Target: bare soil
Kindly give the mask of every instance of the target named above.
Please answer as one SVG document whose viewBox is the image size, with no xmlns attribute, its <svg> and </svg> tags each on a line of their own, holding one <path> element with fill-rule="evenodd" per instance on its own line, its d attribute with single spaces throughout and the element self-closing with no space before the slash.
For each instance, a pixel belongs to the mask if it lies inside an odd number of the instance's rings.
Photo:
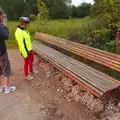
<svg viewBox="0 0 120 120">
<path fill-rule="evenodd" d="M 0 120 L 93 120 L 92 116 L 87 115 L 87 111 L 86 107 L 79 102 L 72 101 L 68 101 L 65 97 L 64 93 L 62 92 L 58 92 L 59 90 L 54 87 L 54 83 L 49 81 L 49 76 L 46 75 L 45 69 L 38 67 L 36 63 L 34 68 L 38 69 L 39 73 L 40 74 L 34 75 L 34 80 L 28 81 L 24 80 L 23 73 L 23 59 L 18 50 L 9 50 L 9 57 L 13 73 L 13 76 L 11 77 L 10 84 L 14 85 L 18 88 L 17 89 L 16 91 L 10 94 L 6 94 L 2 93 L 0 95 Z"/>
</svg>

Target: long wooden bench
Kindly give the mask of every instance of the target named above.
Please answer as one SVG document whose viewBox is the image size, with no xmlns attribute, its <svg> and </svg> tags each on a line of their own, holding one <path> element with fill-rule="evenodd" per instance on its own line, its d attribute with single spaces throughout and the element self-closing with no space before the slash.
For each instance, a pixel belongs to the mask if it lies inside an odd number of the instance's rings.
<svg viewBox="0 0 120 120">
<path fill-rule="evenodd" d="M 81 85 L 91 92 L 93 94 L 98 97 L 102 96 L 103 94 L 112 89 L 114 89 L 120 86 L 120 82 L 115 79 L 110 77 L 110 76 L 104 74 L 99 71 L 96 70 L 74 59 L 55 50 L 40 43 L 41 42 L 34 41 L 33 44 L 33 48 L 34 52 L 46 60 L 47 60 L 56 67 L 69 77 L 74 80 Z M 38 35 L 37 38 L 38 39 L 40 39 L 42 38 L 38 38 Z M 39 36 L 40 37 L 41 37 L 41 35 Z M 47 39 L 48 41 L 48 38 Z"/>
<path fill-rule="evenodd" d="M 120 56 L 115 54 L 104 51 L 97 49 L 84 45 L 80 44 L 67 40 L 56 37 L 42 33 L 36 33 L 35 35 L 35 39 L 38 40 L 43 41 L 52 45 L 54 45 L 60 48 L 64 49 L 77 55 L 92 61 L 104 66 L 112 69 L 118 72 L 120 72 Z"/>
</svg>

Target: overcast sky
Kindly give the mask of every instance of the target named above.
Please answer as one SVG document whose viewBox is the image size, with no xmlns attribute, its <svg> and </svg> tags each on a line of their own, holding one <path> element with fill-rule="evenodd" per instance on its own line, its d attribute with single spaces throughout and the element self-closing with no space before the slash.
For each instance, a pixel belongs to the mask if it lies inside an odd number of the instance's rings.
<svg viewBox="0 0 120 120">
<path fill-rule="evenodd" d="M 93 3 L 93 0 L 72 0 L 72 4 L 76 5 L 76 6 L 82 3 L 83 2 Z"/>
</svg>

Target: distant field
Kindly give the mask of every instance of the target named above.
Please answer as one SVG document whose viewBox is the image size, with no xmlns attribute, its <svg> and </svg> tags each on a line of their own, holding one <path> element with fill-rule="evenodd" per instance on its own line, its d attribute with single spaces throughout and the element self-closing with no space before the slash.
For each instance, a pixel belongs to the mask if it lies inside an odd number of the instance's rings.
<svg viewBox="0 0 120 120">
<path fill-rule="evenodd" d="M 47 25 L 43 26 L 42 24 L 40 27 L 40 31 L 46 33 L 60 37 L 66 38 L 68 37 L 68 33 L 69 29 L 71 29 L 77 26 L 79 26 L 84 23 L 91 20 L 91 18 L 89 17 L 85 17 L 87 18 L 79 19 L 63 20 L 53 20 L 48 22 Z M 10 32 L 10 36 L 8 41 L 7 42 L 7 46 L 10 48 L 16 48 L 17 46 L 17 45 L 14 35 L 16 28 L 19 23 L 19 22 L 14 21 L 10 21 L 9 23 L 8 21 L 8 25 Z M 36 22 L 30 22 L 32 23 L 28 26 L 30 27 L 28 28 L 31 34 L 31 36 L 34 36 L 34 34 L 36 31 Z"/>
</svg>

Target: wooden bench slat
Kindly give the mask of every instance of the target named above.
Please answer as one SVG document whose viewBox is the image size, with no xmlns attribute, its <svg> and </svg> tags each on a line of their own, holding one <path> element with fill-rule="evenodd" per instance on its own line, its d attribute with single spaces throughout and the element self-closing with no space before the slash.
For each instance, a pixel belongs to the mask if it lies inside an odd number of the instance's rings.
<svg viewBox="0 0 120 120">
<path fill-rule="evenodd" d="M 81 55 L 82 53 L 84 55 L 86 52 L 86 55 L 93 56 L 95 59 L 95 57 L 99 58 L 97 59 L 102 58 L 102 60 L 106 60 L 104 61 L 115 63 L 117 65 L 116 63 L 116 58 L 115 57 L 111 57 L 110 55 L 107 59 L 107 53 L 105 57 L 104 54 L 99 54 L 99 52 L 94 51 L 96 50 L 93 51 L 92 52 L 90 47 L 88 50 L 84 49 L 84 47 L 79 47 L 81 46 L 77 47 L 76 45 L 72 44 L 72 47 L 71 44 L 67 41 L 68 42 L 64 41 L 65 42 L 61 41 L 63 42 L 56 40 L 52 39 L 51 41 L 50 37 L 46 40 L 48 41 L 44 40 L 47 42 L 52 43 L 52 44 L 60 46 L 61 48 L 65 48 L 66 50 L 66 47 L 68 51 L 70 48 L 70 51 L 74 52 L 72 50 L 76 51 L 74 53 L 78 52 L 77 53 L 78 55 L 79 51 Z M 120 56 L 119 59 L 117 59 L 117 62 L 119 60 L 120 62 Z M 120 67 L 119 64 L 118 67 Z M 113 59 L 115 58 L 115 60 Z"/>
<path fill-rule="evenodd" d="M 87 51 L 89 51 L 89 50 L 94 53 L 96 53 L 102 56 L 104 55 L 109 58 L 112 59 L 120 61 L 120 56 L 116 54 L 111 53 L 104 51 L 91 47 L 84 45 L 74 42 L 60 38 L 54 36 L 50 36 L 49 34 L 49 38 L 55 39 L 61 41 L 62 41 L 62 45 L 64 42 L 64 44 L 68 44 L 72 45 L 81 49 L 83 49 Z M 39 34 L 39 33 L 38 32 L 38 34 Z"/>
<path fill-rule="evenodd" d="M 101 72 L 91 68 L 92 67 L 85 66 L 87 65 L 82 64 L 82 66 L 86 67 L 88 71 L 89 70 L 90 71 L 92 75 L 96 75 L 98 77 L 102 79 L 107 78 L 108 78 L 108 81 L 109 79 L 112 83 L 112 81 L 117 83 L 119 86 L 120 82 L 120 81 L 116 80 L 117 79 L 112 78 L 109 76 Z M 75 62 L 76 66 L 77 66 L 81 65 L 76 63 Z"/>
<path fill-rule="evenodd" d="M 104 55 L 109 58 L 116 60 L 116 57 L 118 61 L 119 60 L 120 62 L 120 56 L 119 55 L 104 51 L 91 47 L 81 44 L 71 41 L 61 38 L 49 35 L 42 33 L 38 33 L 38 31 L 35 35 L 35 38 L 39 40 L 41 38 L 56 40 L 57 42 L 60 41 L 58 42 L 64 44 L 62 45 L 67 45 L 67 44 L 77 47 L 81 49 L 85 49 L 87 52 L 87 50 L 91 50 L 91 51 L 96 53 L 97 51 L 97 54 Z"/>
<path fill-rule="evenodd" d="M 48 46 L 47 48 L 43 45 L 41 47 L 39 43 L 39 46 L 37 43 L 37 47 L 41 50 L 39 51 L 42 52 L 51 58 L 55 60 L 54 61 L 59 58 L 60 59 L 58 61 L 55 61 L 59 63 L 60 61 L 62 65 L 63 64 L 65 68 L 66 66 L 67 70 L 68 68 L 70 72 L 73 67 L 75 69 L 71 71 L 75 74 L 77 74 L 77 76 L 81 77 L 82 75 L 82 78 L 86 79 L 86 78 L 91 80 L 88 81 L 87 79 L 86 82 L 88 82 L 90 84 L 94 84 L 94 86 L 98 87 L 99 85 L 99 88 L 102 92 L 102 90 L 105 91 L 109 89 L 111 89 L 116 87 L 119 85 L 117 83 L 112 81 L 112 82 L 109 80 L 106 80 L 106 81 L 104 80 L 103 79 L 103 84 L 101 82 L 98 82 L 102 80 L 101 78 L 94 79 L 96 78 L 93 78 L 97 76 L 95 76 L 93 77 L 89 75 L 91 73 L 87 74 L 84 73 L 86 72 L 85 71 L 89 72 L 86 70 L 85 70 L 83 71 L 77 68 L 77 69 L 74 67 L 73 66 L 75 65 L 71 65 L 69 62 L 68 65 L 64 64 L 65 58 L 62 62 L 62 59 L 61 60 L 57 55 L 58 58 L 54 57 L 56 56 L 55 52 L 56 53 L 58 54 L 58 52 L 60 56 L 63 55 L 61 56 L 66 56 L 59 53 L 60 52 L 54 51 L 54 50 L 49 48 L 49 49 L 48 48 Z M 105 82 L 107 81 L 108 83 L 107 87 L 106 85 L 103 85 L 107 83 Z M 51 53 L 52 51 L 54 54 L 54 55 Z M 47 52 L 44 51 L 47 49 L 49 50 L 45 51 Z M 67 62 L 69 61 L 67 60 L 66 60 Z M 70 60 L 72 59 L 71 57 Z M 85 77 L 84 74 L 86 75 Z M 69 64 L 69 68 L 68 66 Z M 107 78 L 109 78 L 108 76 Z M 42 47 L 43 46 L 45 47 Z M 68 59 L 68 56 L 67 57 Z M 83 70 L 83 67 L 82 68 Z"/>
<path fill-rule="evenodd" d="M 99 97 L 103 95 L 104 91 L 101 91 L 96 88 L 94 88 L 96 87 L 86 82 L 81 78 L 80 78 L 71 72 L 70 71 L 66 71 L 66 70 L 67 69 L 61 66 L 57 63 L 55 62 L 50 58 L 44 54 L 43 53 L 39 53 L 41 52 L 37 50 L 38 49 L 34 47 L 34 51 L 41 56 L 47 60 L 49 60 L 51 63 L 52 64 L 56 66 L 57 66 L 57 69 L 58 67 L 61 71 L 65 71 L 64 73 L 70 77 L 71 79 L 75 80 L 75 81 L 83 86 L 96 96 Z"/>
<path fill-rule="evenodd" d="M 65 49 L 78 55 L 86 58 L 96 62 L 100 64 L 103 64 L 108 67 L 120 72 L 120 65 L 116 64 L 116 61 L 115 61 L 111 59 L 100 56 L 96 55 L 98 54 L 93 54 L 92 52 L 86 51 L 81 51 L 78 49 L 71 46 L 66 45 L 65 47 L 63 44 L 61 44 L 55 40 L 50 40 L 49 36 L 46 41 L 45 37 L 43 41 L 49 42 L 51 44 L 59 46 L 61 48 Z"/>
<path fill-rule="evenodd" d="M 87 69 L 85 70 L 91 73 L 93 71 L 89 70 L 89 69 L 90 68 L 85 65 L 83 68 L 83 64 L 76 64 L 78 63 L 74 60 L 73 62 L 71 58 L 68 58 L 71 60 L 71 64 L 73 64 L 73 65 L 81 67 L 83 70 L 86 66 Z M 98 77 L 101 78 L 101 76 L 99 76 L 98 72 L 97 75 L 94 71 L 93 73 L 95 73 L 92 75 L 96 75 L 97 79 Z M 66 61 L 66 59 L 62 58 L 62 61 Z M 59 59 L 61 59 L 61 56 L 59 56 Z M 110 82 L 113 83 L 113 81 Z M 70 64 L 70 61 L 69 62 Z M 67 63 L 66 64 L 67 66 Z M 76 68 L 77 70 L 77 67 Z M 104 77 L 103 76 L 103 78 L 104 78 Z"/>
<path fill-rule="evenodd" d="M 62 53 L 60 57 L 60 55 L 60 53 L 58 57 L 53 51 L 53 54 L 59 59 L 62 64 L 65 64 L 66 67 L 70 69 L 74 69 L 74 72 L 80 74 L 81 72 L 81 75 L 79 75 L 84 77 L 85 75 L 86 79 L 90 78 L 91 79 L 96 83 L 97 83 L 98 86 L 100 82 L 102 84 L 104 84 L 100 87 L 103 87 L 103 85 L 106 90 L 108 86 L 107 85 L 107 79 L 103 77 L 104 81 L 99 80 L 102 78 L 97 76 L 96 75 L 95 73 L 91 75 L 91 70 L 90 72 L 87 68 L 86 70 L 86 67 L 84 67 L 81 65 L 80 67 L 80 62 L 78 67 L 78 65 L 76 66 L 75 64 L 73 65 L 74 64 L 70 65 L 70 63 L 71 59 L 67 57 L 63 58 L 61 58 L 62 56 Z M 114 82 L 113 81 L 109 81 L 109 87 L 111 85 L 112 87 Z M 75 63 L 79 62 L 78 61 L 75 61 L 74 59 L 73 63 L 77 62 Z M 48 54 L 50 54 L 49 51 Z M 63 62 L 66 61 L 66 63 Z M 75 65 L 75 69 L 74 67 Z M 82 69 L 79 69 L 80 68 Z"/>
<path fill-rule="evenodd" d="M 74 80 L 88 90 L 93 94 L 98 97 L 102 96 L 104 92 L 105 91 L 101 91 L 96 88 L 92 85 L 88 83 L 87 83 L 82 79 L 77 76 L 69 71 L 66 71 L 66 69 L 58 64 L 59 63 L 54 62 L 51 58 L 49 58 L 45 55 L 41 53 L 40 54 L 40 50 L 39 52 L 35 47 L 34 50 L 37 54 L 41 56 L 45 59 L 51 62 L 51 64 L 52 64 L 56 67 L 61 71 L 65 73 L 64 74 L 68 76 L 73 80 Z"/>
<path fill-rule="evenodd" d="M 104 74 L 101 74 L 101 72 L 95 70 L 83 64 L 77 64 L 77 63 L 76 61 L 76 66 L 80 67 L 83 69 L 85 68 L 86 72 L 90 73 L 92 77 L 93 76 L 97 79 L 98 78 L 104 80 L 104 84 L 108 83 L 107 82 L 107 80 L 111 79 L 110 82 L 112 85 L 115 81 L 117 85 L 118 84 L 119 86 L 120 82 L 116 82 L 116 80 Z M 78 67 L 76 67 L 76 68 L 77 68 Z"/>
<path fill-rule="evenodd" d="M 63 60 L 63 62 L 68 60 L 62 58 L 61 63 Z M 95 74 L 94 77 L 95 78 L 91 78 L 93 79 L 97 78 L 96 79 L 99 77 L 97 76 L 95 77 Z M 59 59 L 61 59 L 61 56 L 58 56 Z M 105 80 L 104 83 L 105 85 Z M 82 69 L 84 69 L 83 67 Z M 89 72 L 91 72 L 90 70 Z M 110 82 L 112 82 L 111 80 Z M 49 52 L 48 53 L 49 55 Z M 54 52 L 54 54 L 55 54 L 55 53 Z M 66 64 L 67 66 L 67 63 Z M 74 67 L 74 66 L 73 65 L 73 67 Z M 76 67 L 76 69 L 77 69 L 77 68 Z M 77 71 L 76 70 L 76 72 L 77 72 Z M 82 72 L 82 71 L 81 70 L 81 72 Z M 84 72 L 84 74 L 85 74 L 85 73 Z M 99 82 L 100 82 L 100 81 L 99 80 Z M 97 80 L 96 80 L 96 81 L 97 81 Z"/>
</svg>

